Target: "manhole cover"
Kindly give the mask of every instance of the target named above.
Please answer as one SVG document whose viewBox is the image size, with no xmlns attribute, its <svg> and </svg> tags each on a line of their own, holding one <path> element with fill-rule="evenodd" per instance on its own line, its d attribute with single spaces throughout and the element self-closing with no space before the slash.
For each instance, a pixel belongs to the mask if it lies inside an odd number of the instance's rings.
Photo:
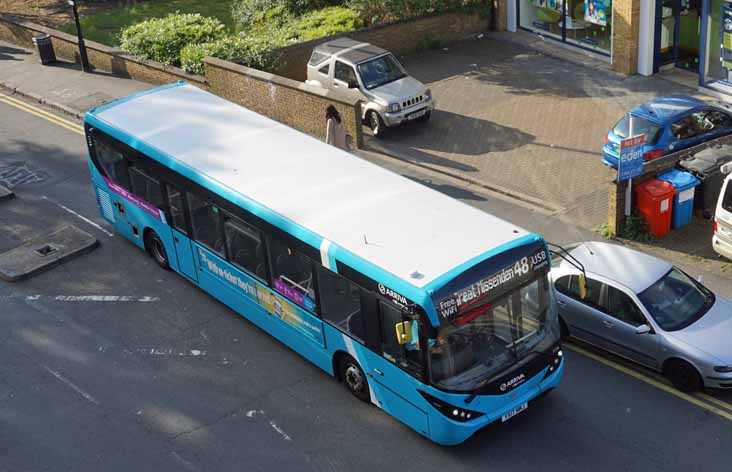
<svg viewBox="0 0 732 472">
<path fill-rule="evenodd" d="M 33 168 L 32 166 L 25 162 L 15 162 L 0 167 L 0 185 L 9 189 L 22 185 L 42 182 L 48 179 L 49 175 L 46 173 Z"/>
</svg>

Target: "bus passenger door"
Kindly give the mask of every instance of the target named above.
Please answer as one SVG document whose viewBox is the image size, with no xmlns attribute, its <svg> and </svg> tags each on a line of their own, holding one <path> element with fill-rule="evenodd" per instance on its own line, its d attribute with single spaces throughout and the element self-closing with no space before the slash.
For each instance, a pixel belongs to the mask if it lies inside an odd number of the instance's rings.
<svg viewBox="0 0 732 472">
<path fill-rule="evenodd" d="M 190 279 L 197 282 L 198 280 L 192 244 L 189 237 L 188 226 L 186 222 L 185 199 L 183 193 L 176 187 L 170 184 L 166 184 L 171 230 L 180 272 Z"/>
<path fill-rule="evenodd" d="M 367 345 L 372 349 L 364 349 L 367 360 L 366 365 L 362 366 L 366 374 L 371 380 L 372 392 L 380 407 L 402 422 L 424 435 L 429 436 L 427 413 L 416 405 L 423 402 L 417 391 L 420 385 L 423 372 L 420 351 L 407 352 L 405 346 L 398 343 L 395 332 L 395 325 L 402 320 L 401 310 L 392 304 L 368 294 L 364 304 L 367 327 Z"/>
</svg>

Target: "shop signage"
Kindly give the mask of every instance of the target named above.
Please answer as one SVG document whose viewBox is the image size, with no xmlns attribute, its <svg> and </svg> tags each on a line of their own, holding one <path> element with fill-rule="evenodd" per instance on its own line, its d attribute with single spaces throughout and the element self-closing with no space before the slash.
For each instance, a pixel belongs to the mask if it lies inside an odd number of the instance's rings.
<svg viewBox="0 0 732 472">
<path fill-rule="evenodd" d="M 620 147 L 620 154 L 618 166 L 618 181 L 628 180 L 641 174 L 643 170 L 644 159 L 643 147 L 645 139 L 645 135 L 639 135 L 630 138 L 622 139 Z"/>
<path fill-rule="evenodd" d="M 726 69 L 732 69 L 732 8 L 724 6 L 726 7 L 722 7 L 722 48 L 720 56 L 722 67 Z"/>
<path fill-rule="evenodd" d="M 610 0 L 584 0 L 584 19 L 589 22 L 595 24 L 602 26 L 607 26 L 607 9 L 610 5 Z"/>
</svg>

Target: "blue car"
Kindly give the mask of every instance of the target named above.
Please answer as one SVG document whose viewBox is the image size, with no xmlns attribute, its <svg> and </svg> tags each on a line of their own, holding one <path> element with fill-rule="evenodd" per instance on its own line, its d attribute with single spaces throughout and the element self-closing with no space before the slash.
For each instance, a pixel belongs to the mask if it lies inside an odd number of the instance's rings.
<svg viewBox="0 0 732 472">
<path fill-rule="evenodd" d="M 645 134 L 644 156 L 645 160 L 650 160 L 675 151 L 681 150 L 724 135 L 732 134 L 732 110 L 723 104 L 706 102 L 689 96 L 678 95 L 657 98 L 635 108 L 618 121 L 605 138 L 602 161 L 607 166 L 617 169 L 621 140 L 629 137 L 629 122 L 632 116 L 632 131 L 634 135 Z"/>
</svg>

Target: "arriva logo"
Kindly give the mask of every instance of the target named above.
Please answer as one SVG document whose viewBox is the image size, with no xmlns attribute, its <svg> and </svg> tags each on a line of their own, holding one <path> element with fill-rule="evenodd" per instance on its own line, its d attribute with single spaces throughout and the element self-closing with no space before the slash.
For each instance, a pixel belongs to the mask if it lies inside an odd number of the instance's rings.
<svg viewBox="0 0 732 472">
<path fill-rule="evenodd" d="M 500 385 L 500 389 L 503 393 L 508 389 L 512 389 L 519 385 L 525 381 L 525 376 L 522 372 L 521 374 L 513 378 L 506 382 L 504 382 Z"/>
</svg>

